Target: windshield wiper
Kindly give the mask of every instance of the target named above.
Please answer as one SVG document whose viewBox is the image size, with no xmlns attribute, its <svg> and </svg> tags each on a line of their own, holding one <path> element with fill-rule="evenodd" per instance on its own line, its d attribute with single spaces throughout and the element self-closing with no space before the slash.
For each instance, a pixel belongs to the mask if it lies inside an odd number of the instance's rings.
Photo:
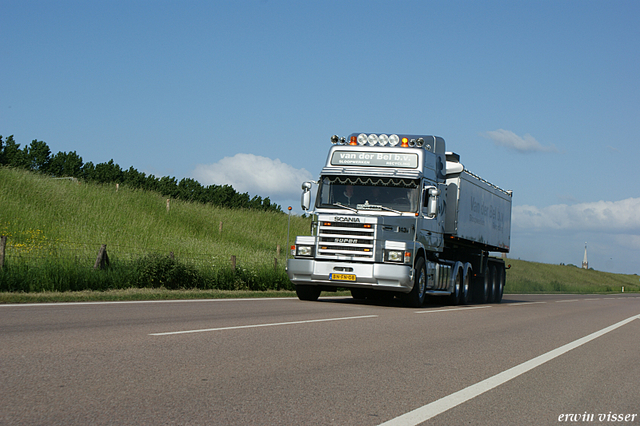
<svg viewBox="0 0 640 426">
<path fill-rule="evenodd" d="M 389 207 L 377 204 L 369 204 L 368 201 L 364 203 L 366 204 L 358 204 L 358 208 L 362 210 L 381 210 L 390 211 L 398 214 L 402 214 L 402 212 Z"/>
<path fill-rule="evenodd" d="M 385 206 L 381 205 L 377 206 L 384 210 L 393 212 L 398 214 L 402 214 L 402 212 L 398 210 Z"/>
<path fill-rule="evenodd" d="M 341 204 L 340 202 L 336 202 L 338 203 L 333 203 L 332 206 L 334 206 L 344 208 L 355 212 L 358 213 L 358 210 L 355 208 Z"/>
</svg>

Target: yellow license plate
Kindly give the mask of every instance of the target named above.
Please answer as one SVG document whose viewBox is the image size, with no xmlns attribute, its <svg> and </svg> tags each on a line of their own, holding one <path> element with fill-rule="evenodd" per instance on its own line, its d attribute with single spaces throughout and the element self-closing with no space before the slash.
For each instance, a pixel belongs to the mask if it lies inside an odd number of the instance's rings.
<svg viewBox="0 0 640 426">
<path fill-rule="evenodd" d="M 330 274 L 330 280 L 349 281 L 356 281 L 356 275 L 354 274 L 339 274 L 334 273 Z"/>
</svg>

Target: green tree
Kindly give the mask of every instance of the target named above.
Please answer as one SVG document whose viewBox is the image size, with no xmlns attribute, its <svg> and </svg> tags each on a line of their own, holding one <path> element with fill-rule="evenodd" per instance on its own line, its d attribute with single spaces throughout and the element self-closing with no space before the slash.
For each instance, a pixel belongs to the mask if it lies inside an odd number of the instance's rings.
<svg viewBox="0 0 640 426">
<path fill-rule="evenodd" d="M 178 197 L 184 200 L 189 201 L 193 201 L 206 202 L 205 197 L 204 189 L 200 183 L 193 179 L 189 178 L 184 178 L 177 184 L 178 193 Z"/>
<path fill-rule="evenodd" d="M 36 140 L 34 139 L 29 146 L 24 148 L 24 155 L 26 159 L 28 167 L 31 171 L 47 172 L 50 161 L 51 152 L 49 147 L 45 142 Z"/>
<path fill-rule="evenodd" d="M 124 173 L 118 164 L 114 163 L 113 158 L 106 163 L 100 163 L 95 166 L 95 170 L 94 179 L 100 183 L 122 183 L 123 181 Z"/>
<path fill-rule="evenodd" d="M 136 188 L 145 189 L 146 177 L 145 173 L 142 173 L 138 171 L 131 166 L 129 169 L 123 172 L 123 183 L 131 187 Z"/>
<path fill-rule="evenodd" d="M 159 180 L 157 189 L 162 195 L 167 196 L 174 198 L 177 198 L 178 195 L 177 184 L 175 177 L 164 176 Z"/>
<path fill-rule="evenodd" d="M 58 177 L 74 177 L 78 178 L 82 177 L 83 162 L 81 157 L 74 151 L 70 152 L 59 152 L 52 157 L 49 163 L 48 170 L 51 175 Z"/>
<path fill-rule="evenodd" d="M 16 143 L 14 139 L 13 134 L 6 139 L 4 144 L 3 153 L 2 157 L 3 165 L 20 168 L 28 168 L 28 163 L 24 155 L 24 151 L 19 149 L 21 144 Z"/>
<path fill-rule="evenodd" d="M 90 162 L 85 163 L 82 168 L 82 178 L 89 181 L 95 181 L 95 167 L 93 163 L 94 162 L 88 161 Z"/>
</svg>

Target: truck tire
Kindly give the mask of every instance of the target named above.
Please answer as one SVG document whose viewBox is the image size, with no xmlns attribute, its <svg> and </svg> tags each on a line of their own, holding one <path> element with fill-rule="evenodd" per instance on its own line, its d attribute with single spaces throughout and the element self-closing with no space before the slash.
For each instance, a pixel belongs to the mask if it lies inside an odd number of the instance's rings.
<svg viewBox="0 0 640 426">
<path fill-rule="evenodd" d="M 471 263 L 465 263 L 464 268 L 462 283 L 460 294 L 460 304 L 465 305 L 471 303 L 471 276 L 473 272 Z"/>
<path fill-rule="evenodd" d="M 490 299 L 491 289 L 490 285 L 491 275 L 491 271 L 489 266 L 487 266 L 484 271 L 482 279 L 476 281 L 476 299 L 480 304 L 488 303 Z"/>
<path fill-rule="evenodd" d="M 496 292 L 494 295 L 494 303 L 501 303 L 503 295 L 505 280 L 506 271 L 505 270 L 504 264 L 502 264 L 497 266 L 496 271 L 497 276 L 496 279 Z"/>
<path fill-rule="evenodd" d="M 297 296 L 300 300 L 309 301 L 316 301 L 321 293 L 321 289 L 316 286 L 300 285 L 296 285 L 295 288 Z"/>
<path fill-rule="evenodd" d="M 491 272 L 490 271 L 489 292 L 488 299 L 488 303 L 494 303 L 495 301 L 495 297 L 497 294 L 497 276 L 496 269 L 495 265 L 491 265 L 489 268 Z"/>
<path fill-rule="evenodd" d="M 414 272 L 414 282 L 412 290 L 408 293 L 402 295 L 402 300 L 405 306 L 417 308 L 422 307 L 425 300 L 427 280 L 426 270 L 424 258 L 420 257 L 416 260 Z"/>
<path fill-rule="evenodd" d="M 458 266 L 457 263 L 453 273 L 455 274 L 453 279 L 454 279 L 453 291 L 448 297 L 448 301 L 450 305 L 457 305 L 460 303 L 461 295 L 461 288 L 463 284 L 463 268 Z"/>
<path fill-rule="evenodd" d="M 363 300 L 367 299 L 368 293 L 369 292 L 365 289 L 359 288 L 351 288 L 350 291 L 353 299 L 359 300 Z"/>
</svg>

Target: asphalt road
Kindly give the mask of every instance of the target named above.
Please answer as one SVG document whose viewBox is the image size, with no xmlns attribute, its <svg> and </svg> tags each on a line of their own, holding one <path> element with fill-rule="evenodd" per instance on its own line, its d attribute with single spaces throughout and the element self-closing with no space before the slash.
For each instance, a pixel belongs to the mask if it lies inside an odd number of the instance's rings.
<svg viewBox="0 0 640 426">
<path fill-rule="evenodd" d="M 502 304 L 459 307 L 436 306 L 414 309 L 388 304 L 358 303 L 349 298 L 322 299 L 318 302 L 303 302 L 293 299 L 226 300 L 22 305 L 0 305 L 0 425 L 54 425 L 119 424 L 142 425 L 418 425 L 471 425 L 640 424 L 640 295 L 506 295 Z"/>
</svg>

